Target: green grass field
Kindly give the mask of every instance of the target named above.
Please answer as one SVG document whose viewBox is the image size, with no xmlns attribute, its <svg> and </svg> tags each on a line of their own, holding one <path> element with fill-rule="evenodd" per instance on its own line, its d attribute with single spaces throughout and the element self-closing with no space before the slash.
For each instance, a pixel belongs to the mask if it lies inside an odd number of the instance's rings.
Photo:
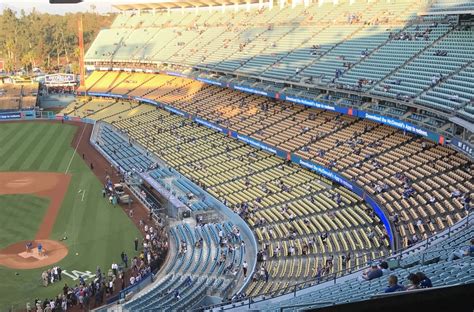
<svg viewBox="0 0 474 312">
<path fill-rule="evenodd" d="M 50 239 L 59 240 L 65 232 L 69 238 L 65 241 L 70 253 L 58 264 L 67 271 L 75 270 L 95 272 L 97 266 L 101 267 L 103 271 L 107 271 L 113 261 L 120 262 L 120 254 L 123 250 L 128 253 L 129 257 L 133 255 L 133 239 L 140 234 L 135 226 L 120 208 L 112 206 L 102 198 L 100 182 L 90 170 L 81 157 L 75 154 L 69 171 L 72 175 L 71 182 L 55 224 Z M 65 172 L 74 150 L 70 145 L 76 129 L 74 126 L 55 123 L 27 122 L 0 124 L 0 171 L 38 171 Z M 48 206 L 48 199 L 26 195 L 0 195 L 0 248 L 18 241 L 33 238 Z M 40 275 L 44 268 L 18 271 L 19 275 L 15 275 L 16 271 L 0 266 L 0 311 L 5 311 L 12 307 L 16 309 L 24 309 L 26 302 L 38 298 L 44 299 L 56 296 L 64 285 L 57 283 L 49 287 L 42 287 Z M 73 285 L 77 283 L 65 275 L 63 282 Z M 84 201 L 78 191 L 79 189 L 85 190 Z"/>
<path fill-rule="evenodd" d="M 2 216 L 0 220 L 0 249 L 8 246 L 13 242 L 27 240 L 34 238 L 39 228 L 40 222 L 37 220 L 41 220 L 47 210 L 49 202 L 49 198 L 44 198 L 31 195 L 0 195 L 0 212 Z M 19 227 L 19 221 L 21 221 L 21 227 Z"/>
</svg>

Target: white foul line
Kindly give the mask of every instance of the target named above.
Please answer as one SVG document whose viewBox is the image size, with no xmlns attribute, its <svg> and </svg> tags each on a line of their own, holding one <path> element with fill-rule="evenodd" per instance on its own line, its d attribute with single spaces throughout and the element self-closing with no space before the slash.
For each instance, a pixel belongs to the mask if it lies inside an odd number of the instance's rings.
<svg viewBox="0 0 474 312">
<path fill-rule="evenodd" d="M 65 172 L 67 174 L 69 170 L 72 163 L 72 161 L 77 151 L 79 144 L 80 143 L 84 133 L 87 125 L 84 125 L 83 129 L 76 146 L 73 154 L 72 155 L 68 165 Z"/>
<path fill-rule="evenodd" d="M 83 129 L 75 148 L 74 153 L 73 153 L 66 169 L 65 174 L 67 174 L 69 170 L 72 163 L 74 157 L 77 152 L 78 147 L 81 141 L 87 125 L 84 125 Z M 75 237 L 73 234 L 72 236 L 71 247 L 74 246 L 75 241 Z M 73 225 L 72 223 L 73 232 L 74 234 L 75 226 L 75 218 L 73 218 Z M 82 195 L 82 199 L 83 201 L 85 189 Z"/>
</svg>

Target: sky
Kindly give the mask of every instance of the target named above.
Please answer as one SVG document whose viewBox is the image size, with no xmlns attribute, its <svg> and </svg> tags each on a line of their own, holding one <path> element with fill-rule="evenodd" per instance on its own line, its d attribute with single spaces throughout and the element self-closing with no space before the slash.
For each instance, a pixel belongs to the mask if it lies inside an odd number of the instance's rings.
<svg viewBox="0 0 474 312">
<path fill-rule="evenodd" d="M 92 4 L 96 6 L 96 11 L 103 13 L 115 11 L 111 5 L 113 4 L 136 3 L 143 3 L 152 2 L 154 1 L 138 0 L 83 0 L 83 2 L 78 4 L 49 4 L 49 0 L 0 0 L 0 10 L 3 10 L 6 6 L 14 10 L 19 11 L 23 8 L 26 12 L 30 12 L 34 6 L 37 11 L 55 14 L 64 14 L 68 12 L 74 12 L 91 10 L 91 6 Z"/>
</svg>

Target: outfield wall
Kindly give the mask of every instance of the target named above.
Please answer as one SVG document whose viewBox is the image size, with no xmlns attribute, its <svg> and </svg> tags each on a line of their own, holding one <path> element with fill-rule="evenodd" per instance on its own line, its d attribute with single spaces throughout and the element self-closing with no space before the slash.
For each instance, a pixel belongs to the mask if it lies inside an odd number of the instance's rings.
<svg viewBox="0 0 474 312">
<path fill-rule="evenodd" d="M 36 113 L 33 109 L 32 111 L 16 111 L 0 112 L 0 121 L 11 120 L 33 119 L 37 118 L 36 117 Z"/>
</svg>

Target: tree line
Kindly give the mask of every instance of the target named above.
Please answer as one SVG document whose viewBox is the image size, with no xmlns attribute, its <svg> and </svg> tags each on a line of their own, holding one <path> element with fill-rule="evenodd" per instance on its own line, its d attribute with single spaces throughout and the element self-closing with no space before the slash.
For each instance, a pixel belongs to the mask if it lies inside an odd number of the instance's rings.
<svg viewBox="0 0 474 312">
<path fill-rule="evenodd" d="M 39 12 L 33 9 L 28 15 L 23 10 L 18 13 L 6 7 L 0 15 L 0 59 L 4 61 L 4 69 L 8 72 L 23 70 L 29 72 L 35 67 L 39 67 L 48 71 L 66 70 L 77 73 L 79 56 L 78 31 L 78 21 L 82 15 L 85 51 L 88 48 L 101 28 L 109 27 L 115 17 L 115 13 L 104 15 L 94 12 L 69 13 L 64 15 L 57 15 Z"/>
</svg>

